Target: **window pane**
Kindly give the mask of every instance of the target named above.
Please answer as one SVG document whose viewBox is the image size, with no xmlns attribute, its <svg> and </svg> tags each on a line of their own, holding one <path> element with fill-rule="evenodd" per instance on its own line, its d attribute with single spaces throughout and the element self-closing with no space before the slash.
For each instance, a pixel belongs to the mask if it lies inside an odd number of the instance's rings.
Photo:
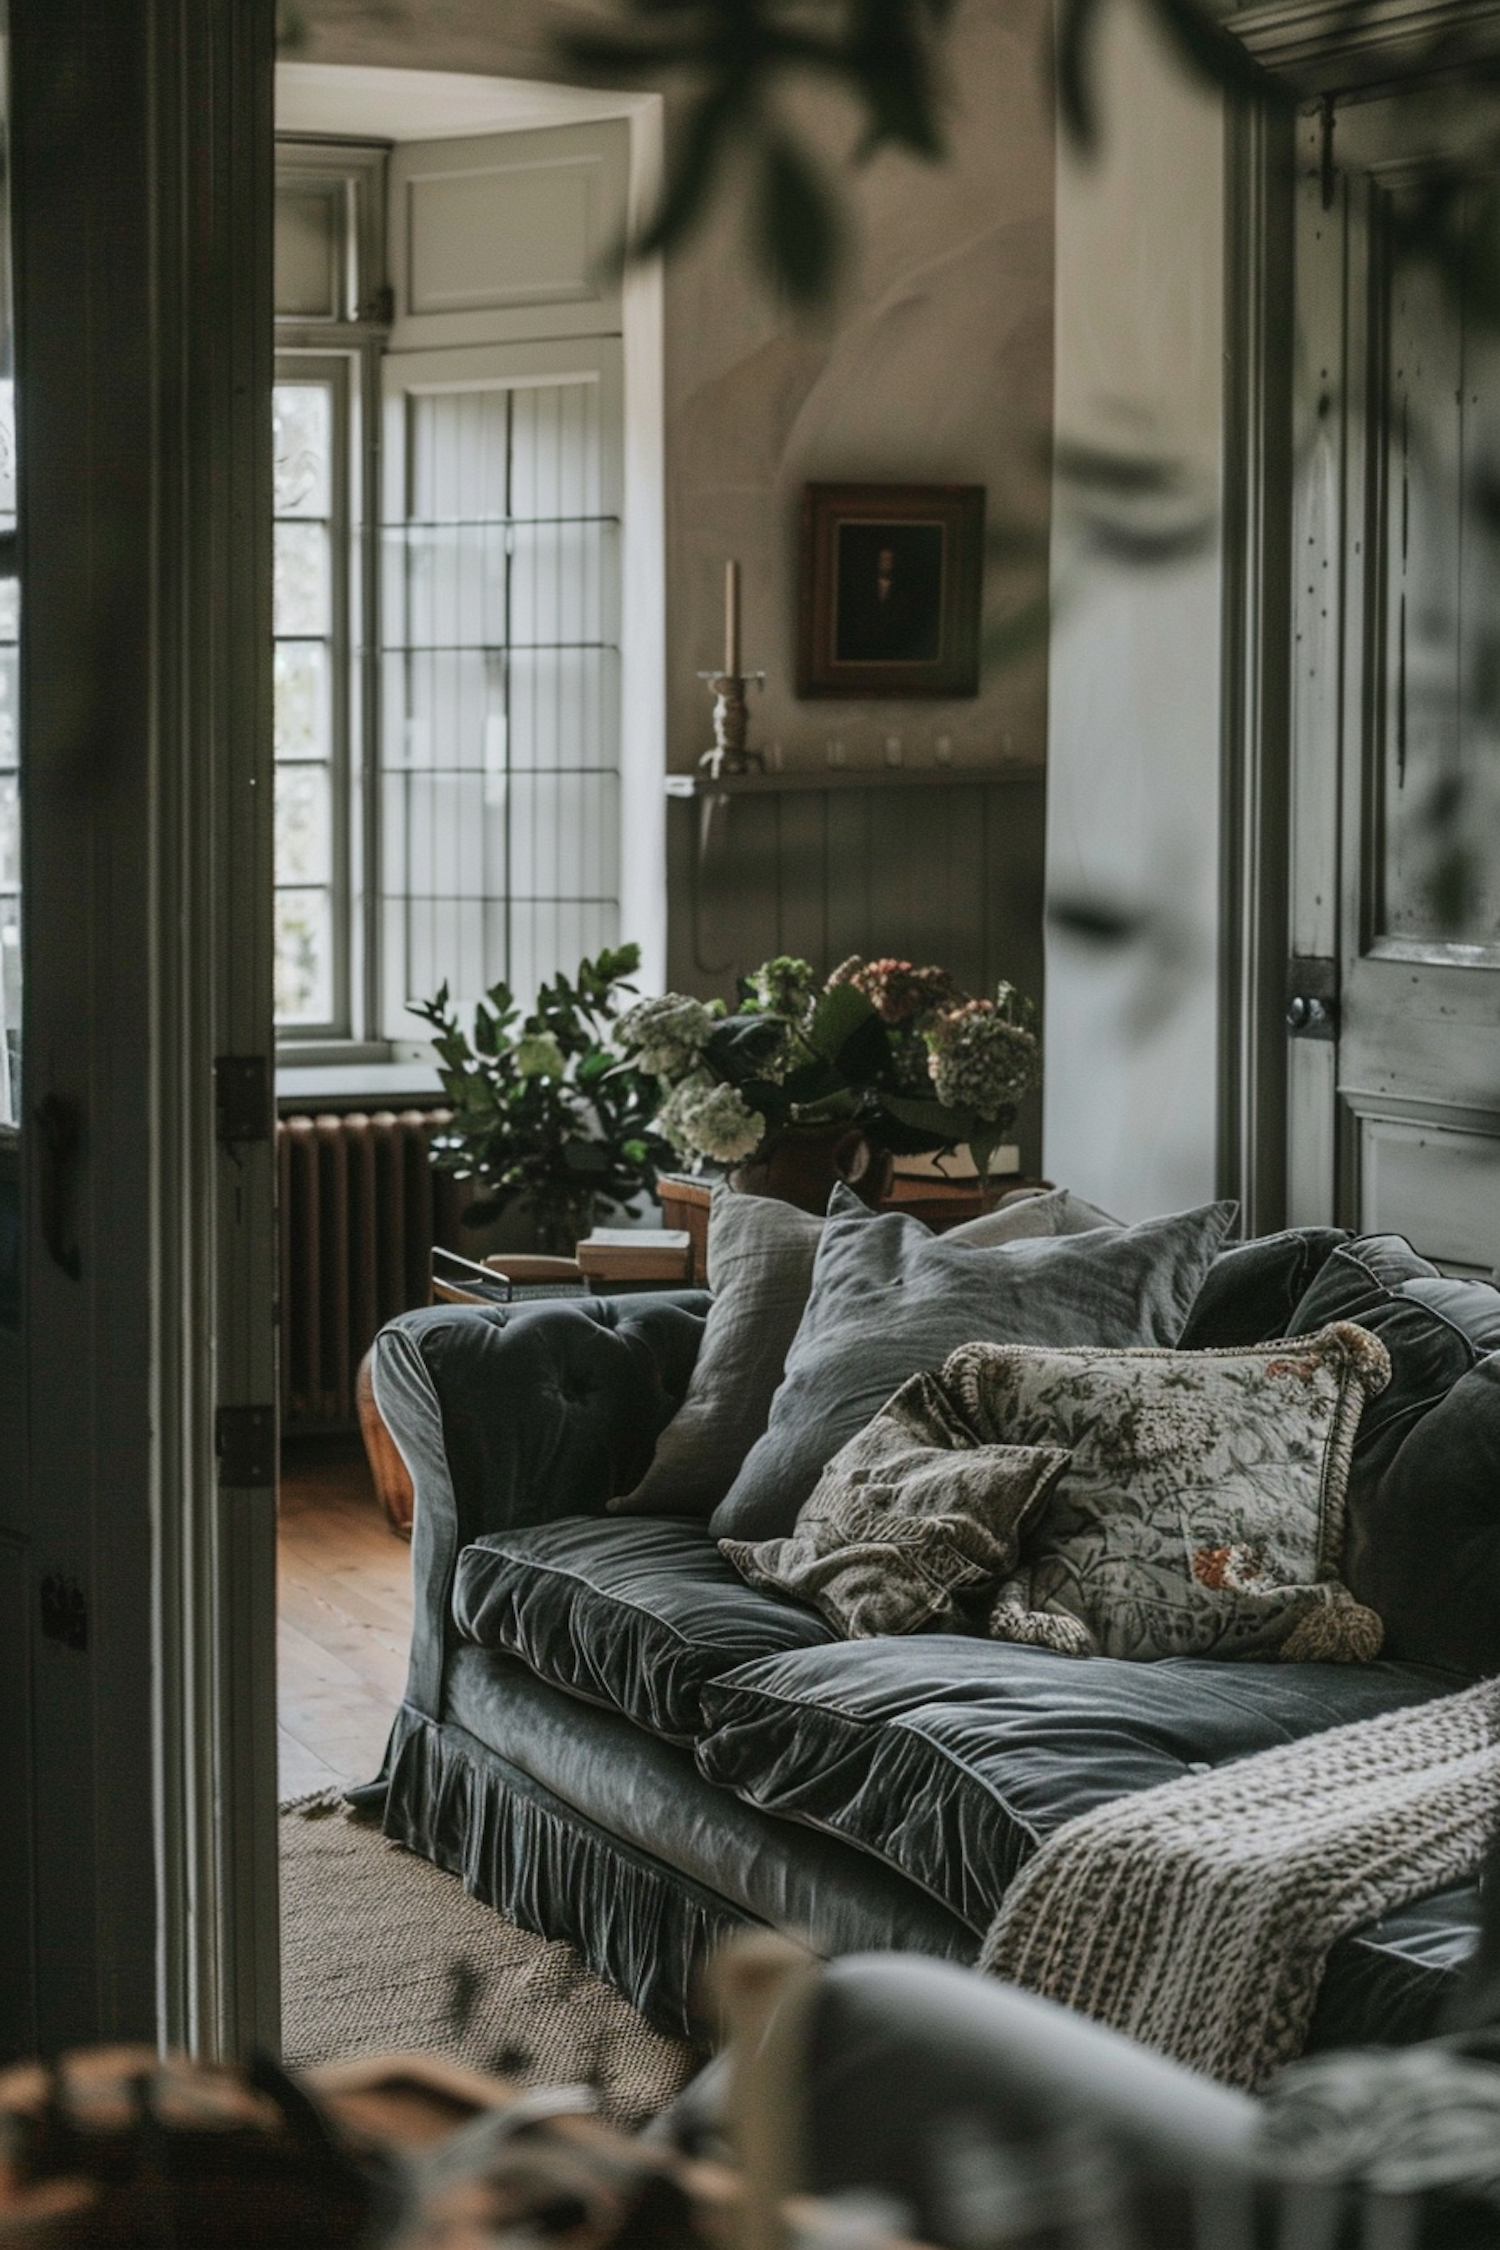
<svg viewBox="0 0 1500 2250">
<path fill-rule="evenodd" d="M 274 511 L 277 516 L 329 517 L 331 510 L 332 403 L 327 386 L 314 383 L 277 383 L 273 392 Z"/>
<path fill-rule="evenodd" d="M 275 751 L 278 759 L 328 759 L 332 751 L 328 650 L 325 643 L 284 641 L 276 646 L 274 662 L 275 723 Z"/>
<path fill-rule="evenodd" d="M 319 523 L 287 521 L 275 525 L 274 615 L 273 628 L 277 636 L 326 636 L 331 628 L 329 535 L 326 527 Z"/>
<path fill-rule="evenodd" d="M 335 972 L 343 899 L 336 819 L 346 781 L 348 698 L 335 692 L 341 669 L 350 663 L 348 621 L 334 588 L 347 580 L 350 532 L 343 481 L 336 472 L 336 450 L 343 442 L 336 376 L 320 377 L 309 360 L 309 373 L 277 381 L 273 394 L 275 546 L 274 632 L 276 951 L 276 1015 L 283 1027 L 347 1028 Z"/>
<path fill-rule="evenodd" d="M 9 378 L 0 382 L 0 522 L 8 527 L 14 523 L 16 510 L 16 461 L 14 383 Z"/>
<path fill-rule="evenodd" d="M 331 883 L 331 784 L 327 769 L 319 766 L 282 767 L 277 771 L 275 791 L 275 864 L 279 884 Z"/>
<path fill-rule="evenodd" d="M 20 888 L 20 820 L 18 783 L 14 774 L 0 778 L 0 894 Z"/>
<path fill-rule="evenodd" d="M 1385 668 L 1377 773 L 1380 786 L 1381 893 L 1376 922 L 1378 935 L 1423 944 L 1500 945 L 1500 734 L 1495 721 L 1494 683 L 1500 672 L 1500 551 L 1491 499 L 1500 470 L 1500 355 L 1485 302 L 1476 300 L 1469 282 L 1482 271 L 1491 191 L 1474 189 L 1451 218 L 1466 238 L 1457 302 L 1449 276 L 1417 258 L 1379 261 L 1389 294 L 1382 326 L 1390 409 L 1384 485 L 1385 632 L 1379 645 Z M 1389 205 L 1414 225 L 1421 195 L 1415 187 Z"/>
<path fill-rule="evenodd" d="M 388 920 L 386 959 L 403 977 L 388 1001 L 430 994 L 444 978 L 463 1001 L 504 975 L 527 1005 L 539 982 L 618 934 L 619 531 L 605 507 L 604 435 L 599 385 L 586 381 L 462 394 L 430 394 L 408 402 L 410 518 L 384 536 L 382 696 L 384 891 L 405 906 L 404 942 Z M 410 1033 L 392 1004 L 389 1028 Z"/>
<path fill-rule="evenodd" d="M 20 1116 L 21 959 L 20 895 L 0 893 L 0 1122 L 16 1124 Z"/>
<path fill-rule="evenodd" d="M 276 953 L 275 1004 L 277 1017 L 292 1023 L 326 1023 L 332 1017 L 332 928 L 331 899 L 326 891 L 312 889 L 278 890 L 275 903 L 275 935 Z"/>
</svg>

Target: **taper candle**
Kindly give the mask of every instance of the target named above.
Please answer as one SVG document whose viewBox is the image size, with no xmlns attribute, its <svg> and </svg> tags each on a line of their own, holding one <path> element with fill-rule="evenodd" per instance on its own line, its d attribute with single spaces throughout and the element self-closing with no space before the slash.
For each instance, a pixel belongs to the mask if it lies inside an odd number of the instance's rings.
<svg viewBox="0 0 1500 2250">
<path fill-rule="evenodd" d="M 726 562 L 725 579 L 725 675 L 734 678 L 740 676 L 741 635 L 740 624 L 740 565 L 738 560 L 731 559 Z"/>
</svg>

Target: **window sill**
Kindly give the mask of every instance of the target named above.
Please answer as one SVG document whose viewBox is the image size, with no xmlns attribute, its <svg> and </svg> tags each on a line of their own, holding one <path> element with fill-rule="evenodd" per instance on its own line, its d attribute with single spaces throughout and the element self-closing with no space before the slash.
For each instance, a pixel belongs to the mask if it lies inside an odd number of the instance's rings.
<svg viewBox="0 0 1500 2250">
<path fill-rule="evenodd" d="M 378 1063 L 364 1062 L 343 1064 L 280 1064 L 276 1071 L 276 1096 L 280 1108 L 335 1107 L 345 1108 L 388 1107 L 402 1103 L 430 1106 L 441 1098 L 441 1083 L 435 1068 L 418 1062 Z"/>
</svg>

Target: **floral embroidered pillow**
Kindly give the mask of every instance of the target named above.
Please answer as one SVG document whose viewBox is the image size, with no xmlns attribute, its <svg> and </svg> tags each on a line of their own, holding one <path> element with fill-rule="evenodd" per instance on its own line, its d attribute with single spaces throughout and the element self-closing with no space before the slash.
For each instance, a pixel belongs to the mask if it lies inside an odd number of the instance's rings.
<svg viewBox="0 0 1500 2250">
<path fill-rule="evenodd" d="M 939 1379 L 923 1373 L 907 1381 L 874 1419 L 835 1455 L 798 1514 L 792 1535 L 759 1542 L 720 1540 L 720 1549 L 750 1583 L 813 1604 L 846 1639 L 905 1634 L 928 1626 L 973 1625 L 972 1601 L 982 1594 L 981 1619 L 994 1588 L 1017 1564 L 1023 1525 L 1041 1509 L 1067 1464 L 1067 1452 L 1053 1446 L 1027 1447 L 981 1443 L 952 1411 Z"/>
<path fill-rule="evenodd" d="M 1380 1340 L 1356 1325 L 1336 1322 L 1313 1335 L 1242 1348 L 1188 1352 L 970 1344 L 950 1356 L 939 1379 L 958 1416 L 985 1442 L 1065 1448 L 1071 1457 L 1050 1501 L 1024 1538 L 1021 1566 L 1000 1590 L 989 1619 L 993 1637 L 1136 1660 L 1195 1655 L 1367 1662 L 1378 1653 L 1384 1628 L 1374 1612 L 1357 1603 L 1339 1578 L 1350 1455 L 1362 1408 L 1389 1381 L 1390 1361 Z"/>
</svg>

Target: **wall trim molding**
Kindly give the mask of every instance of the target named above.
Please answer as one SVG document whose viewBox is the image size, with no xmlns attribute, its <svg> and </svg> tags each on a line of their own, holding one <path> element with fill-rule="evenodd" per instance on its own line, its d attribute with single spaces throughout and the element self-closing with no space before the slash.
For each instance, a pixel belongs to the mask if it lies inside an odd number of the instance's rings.
<svg viewBox="0 0 1500 2250">
<path fill-rule="evenodd" d="M 1218 1170 L 1221 1193 L 1239 1199 L 1246 1234 L 1272 1231 L 1285 1223 L 1287 1112 L 1283 987 L 1288 941 L 1292 416 L 1292 130 L 1290 120 L 1268 109 L 1241 106 L 1226 118 L 1225 397 L 1221 883 L 1222 908 Z"/>
<path fill-rule="evenodd" d="M 1225 17 L 1225 28 L 1267 67 L 1296 73 L 1324 71 L 1334 65 L 1334 84 L 1368 78 L 1374 66 L 1394 74 L 1437 40 L 1451 42 L 1455 51 L 1447 60 L 1458 62 L 1464 52 L 1500 47 L 1500 0 L 1380 0 L 1357 15 L 1344 0 L 1265 0 Z"/>
</svg>

